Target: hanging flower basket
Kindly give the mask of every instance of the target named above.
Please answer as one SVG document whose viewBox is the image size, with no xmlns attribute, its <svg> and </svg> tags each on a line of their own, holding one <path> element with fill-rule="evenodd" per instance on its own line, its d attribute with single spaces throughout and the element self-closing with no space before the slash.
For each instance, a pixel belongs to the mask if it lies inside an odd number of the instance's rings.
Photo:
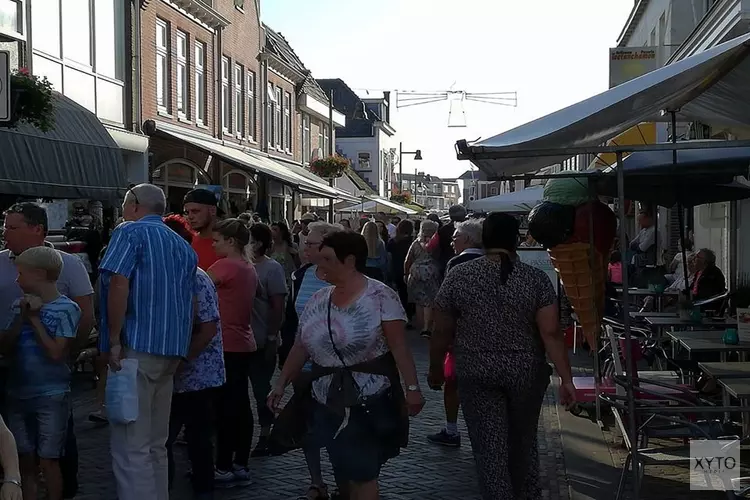
<svg viewBox="0 0 750 500">
<path fill-rule="evenodd" d="M 329 179 L 341 177 L 343 173 L 350 164 L 349 160 L 341 156 L 335 155 L 312 161 L 309 168 L 311 172 L 323 178 L 329 178 Z"/>
<path fill-rule="evenodd" d="M 46 77 L 42 78 L 31 74 L 26 68 L 22 68 L 11 74 L 11 100 L 14 122 L 24 122 L 44 132 L 48 132 L 54 129 L 55 122 L 53 89 L 51 84 Z"/>
<path fill-rule="evenodd" d="M 396 193 L 390 197 L 390 201 L 401 204 L 411 204 L 412 200 L 411 192 L 405 191 L 404 192 Z"/>
</svg>

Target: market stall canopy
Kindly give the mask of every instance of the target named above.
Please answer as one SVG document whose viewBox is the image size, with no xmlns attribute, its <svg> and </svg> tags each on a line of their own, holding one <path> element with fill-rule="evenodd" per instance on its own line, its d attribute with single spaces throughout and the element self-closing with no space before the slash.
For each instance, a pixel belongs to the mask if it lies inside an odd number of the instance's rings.
<svg viewBox="0 0 750 500">
<path fill-rule="evenodd" d="M 55 128 L 48 132 L 43 132 L 28 124 L 20 123 L 16 128 L 0 129 L 0 193 L 24 197 L 70 199 L 84 198 L 118 203 L 127 189 L 126 171 L 121 150 L 95 115 L 69 98 L 54 92 Z"/>
<path fill-rule="evenodd" d="M 750 198 L 750 185 L 742 181 L 748 174 L 750 167 L 750 147 L 726 147 L 728 148 L 694 149 L 677 151 L 675 164 L 672 151 L 654 151 L 636 152 L 623 159 L 625 197 L 672 208 L 677 202 L 685 206 L 691 206 Z M 616 165 L 601 171 L 601 177 L 597 182 L 597 192 L 603 196 L 617 197 L 617 183 L 615 174 Z"/>
<path fill-rule="evenodd" d="M 573 154 L 563 154 L 565 150 L 596 147 L 639 123 L 669 119 L 663 112 L 676 112 L 677 121 L 698 121 L 718 126 L 750 127 L 750 101 L 747 97 L 747 87 L 750 80 L 750 33 L 656 70 L 573 105 L 493 137 L 470 144 L 460 140 L 456 146 L 459 159 L 468 159 L 491 176 L 508 176 L 532 172 L 546 166 L 564 161 Z"/>
<path fill-rule="evenodd" d="M 217 156 L 239 168 L 261 173 L 280 182 L 298 190 L 322 198 L 356 201 L 356 197 L 328 185 L 323 179 L 308 173 L 304 174 L 294 170 L 292 166 L 283 164 L 269 157 L 258 155 L 243 151 L 215 141 L 208 137 L 201 138 L 171 129 L 163 124 L 157 123 L 154 132 L 190 144 L 207 153 Z"/>
<path fill-rule="evenodd" d="M 467 204 L 467 208 L 477 212 L 506 212 L 525 213 L 530 211 L 534 206 L 542 201 L 544 190 L 542 186 L 535 186 L 521 190 L 472 201 Z"/>
<path fill-rule="evenodd" d="M 336 210 L 339 212 L 346 212 L 350 213 L 355 212 L 371 212 L 382 211 L 392 213 L 402 213 L 406 215 L 417 215 L 419 212 L 381 197 L 368 195 L 363 197 L 363 199 L 368 201 L 355 204 Z"/>
</svg>

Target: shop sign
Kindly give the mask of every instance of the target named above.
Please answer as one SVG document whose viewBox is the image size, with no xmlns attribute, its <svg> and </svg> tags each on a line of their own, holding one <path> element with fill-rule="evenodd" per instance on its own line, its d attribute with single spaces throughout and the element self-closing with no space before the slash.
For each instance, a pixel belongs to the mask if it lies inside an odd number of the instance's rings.
<svg viewBox="0 0 750 500">
<path fill-rule="evenodd" d="M 0 123 L 11 121 L 11 111 L 10 72 L 10 53 L 7 51 L 0 51 Z"/>
<path fill-rule="evenodd" d="M 661 66 L 661 52 L 660 47 L 623 47 L 623 48 L 610 48 L 610 89 L 657 69 Z"/>
</svg>

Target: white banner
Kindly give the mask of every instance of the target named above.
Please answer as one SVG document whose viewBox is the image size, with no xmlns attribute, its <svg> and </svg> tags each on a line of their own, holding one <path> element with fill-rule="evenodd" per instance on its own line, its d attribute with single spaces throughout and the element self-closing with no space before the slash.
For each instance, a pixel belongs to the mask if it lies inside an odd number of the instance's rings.
<svg viewBox="0 0 750 500">
<path fill-rule="evenodd" d="M 521 261 L 528 265 L 535 267 L 545 272 L 548 276 L 556 292 L 558 291 L 558 275 L 552 264 L 549 254 L 544 248 L 526 248 L 522 247 L 517 249 L 517 253 Z"/>
</svg>

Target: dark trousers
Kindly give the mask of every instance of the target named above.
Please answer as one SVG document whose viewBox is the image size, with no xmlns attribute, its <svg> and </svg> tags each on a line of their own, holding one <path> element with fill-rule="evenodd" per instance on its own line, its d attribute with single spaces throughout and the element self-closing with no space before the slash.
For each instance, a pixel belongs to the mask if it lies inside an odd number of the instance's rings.
<svg viewBox="0 0 750 500">
<path fill-rule="evenodd" d="M 214 477 L 212 432 L 213 427 L 212 412 L 215 395 L 215 389 L 205 389 L 197 391 L 181 393 L 174 393 L 172 401 L 168 439 L 166 444 L 168 456 L 169 474 L 169 484 L 171 489 L 175 472 L 175 466 L 173 452 L 173 445 L 183 427 L 185 428 L 185 438 L 187 443 L 188 455 L 192 469 L 191 479 L 193 491 L 199 494 L 213 491 Z"/>
<path fill-rule="evenodd" d="M 74 421 L 72 411 L 71 413 L 67 428 L 67 434 L 64 453 L 60 460 L 60 466 L 63 483 L 63 498 L 69 499 L 74 498 L 78 491 L 79 487 L 78 478 L 79 460 L 76 436 L 74 430 Z"/>
<path fill-rule="evenodd" d="M 224 352 L 226 383 L 219 391 L 217 441 L 217 452 L 216 465 L 219 470 L 226 471 L 232 471 L 232 464 L 247 468 L 250 453 L 254 424 L 249 395 L 249 373 L 253 353 Z"/>
<path fill-rule="evenodd" d="M 409 304 L 408 297 L 408 292 L 407 285 L 402 275 L 401 279 L 397 278 L 394 283 L 400 299 L 402 305 L 409 319 L 413 318 L 414 313 L 412 304 Z"/>
<path fill-rule="evenodd" d="M 249 372 L 249 376 L 253 392 L 257 407 L 258 419 L 261 429 L 267 429 L 272 426 L 274 419 L 274 415 L 267 405 L 267 399 L 271 389 L 271 382 L 276 366 L 276 359 L 268 359 L 267 350 L 265 347 L 251 354 Z"/>
</svg>

